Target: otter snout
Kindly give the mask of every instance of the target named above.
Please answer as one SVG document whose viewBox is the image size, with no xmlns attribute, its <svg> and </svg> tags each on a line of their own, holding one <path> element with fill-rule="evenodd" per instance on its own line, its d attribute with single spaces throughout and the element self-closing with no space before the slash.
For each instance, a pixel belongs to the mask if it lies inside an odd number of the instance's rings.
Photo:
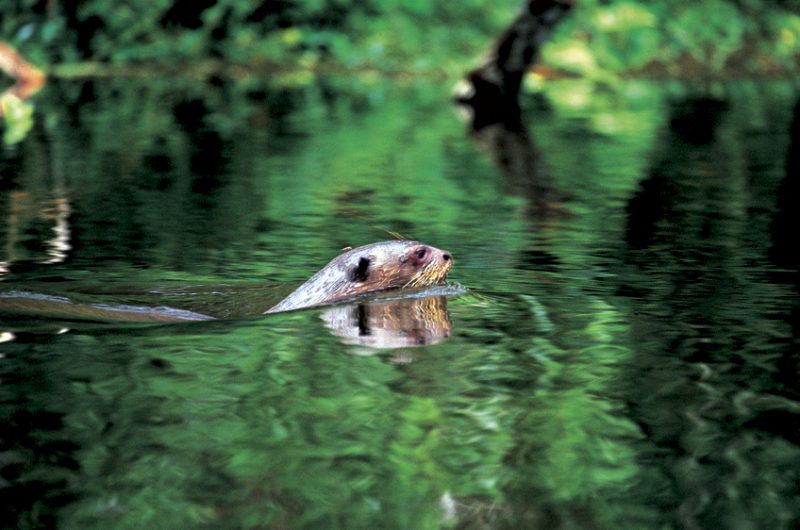
<svg viewBox="0 0 800 530">
<path fill-rule="evenodd" d="M 451 254 L 447 251 L 443 251 L 442 254 L 442 258 L 444 261 L 448 261 L 452 260 L 452 258 Z"/>
</svg>

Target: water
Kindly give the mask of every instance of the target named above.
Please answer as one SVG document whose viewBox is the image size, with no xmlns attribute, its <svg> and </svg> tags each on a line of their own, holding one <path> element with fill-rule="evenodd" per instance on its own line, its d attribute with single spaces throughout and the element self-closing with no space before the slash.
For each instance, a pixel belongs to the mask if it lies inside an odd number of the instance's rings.
<svg viewBox="0 0 800 530">
<path fill-rule="evenodd" d="M 511 131 L 490 127 L 471 134 L 450 106 L 448 88 L 437 84 L 326 79 L 312 85 L 271 85 L 249 79 L 213 82 L 116 80 L 51 84 L 36 102 L 38 121 L 29 139 L 0 158 L 1 290 L 23 289 L 90 302 L 178 307 L 221 317 L 215 321 L 155 324 L 100 322 L 7 311 L 0 315 L 0 480 L 3 526 L 14 528 L 795 528 L 800 522 L 800 398 L 797 381 L 798 262 L 794 259 L 797 162 L 789 157 L 795 90 L 778 83 L 723 86 L 720 99 L 697 98 L 686 87 L 630 83 L 616 96 L 577 81 L 558 84 L 525 102 L 522 127 Z M 450 279 L 470 289 L 393 304 L 260 315 L 276 297 L 273 284 L 284 294 L 346 247 L 392 238 L 392 231 L 450 250 L 456 260 Z M 378 349 L 334 323 L 355 322 L 373 339 L 383 338 L 386 323 L 421 311 L 436 317 L 415 321 L 418 340 Z"/>
</svg>

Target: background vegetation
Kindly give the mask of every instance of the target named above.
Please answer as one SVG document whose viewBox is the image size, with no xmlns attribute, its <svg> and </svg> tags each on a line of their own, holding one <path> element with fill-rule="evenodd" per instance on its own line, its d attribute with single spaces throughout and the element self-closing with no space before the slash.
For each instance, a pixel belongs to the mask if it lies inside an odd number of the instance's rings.
<svg viewBox="0 0 800 530">
<path fill-rule="evenodd" d="M 122 3 L 106 0 L 71 2 L 52 0 L 19 0 L 5 6 L 0 25 L 0 34 L 41 65 L 61 65 L 91 62 L 129 67 L 143 64 L 185 68 L 188 64 L 198 68 L 211 62 L 250 67 L 377 69 L 385 72 L 439 73 L 458 72 L 477 60 L 522 5 L 522 0 L 466 0 L 459 3 L 387 0 L 301 0 L 297 1 L 183 0 L 134 1 Z M 795 71 L 800 47 L 800 0 L 709 0 L 701 2 L 580 0 L 551 44 L 545 62 L 571 72 L 600 78 L 623 72 L 684 76 L 726 72 L 769 73 Z"/>
</svg>

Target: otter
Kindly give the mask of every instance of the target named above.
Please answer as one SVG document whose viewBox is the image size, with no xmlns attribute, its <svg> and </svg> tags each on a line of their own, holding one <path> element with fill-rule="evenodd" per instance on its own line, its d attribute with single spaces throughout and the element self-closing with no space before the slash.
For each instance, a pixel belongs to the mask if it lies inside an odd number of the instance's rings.
<svg viewBox="0 0 800 530">
<path fill-rule="evenodd" d="M 264 313 L 275 313 L 332 304 L 387 290 L 408 287 L 423 287 L 443 282 L 452 267 L 453 259 L 449 252 L 416 241 L 398 240 L 374 243 L 356 248 L 339 255 L 289 295 Z"/>
<path fill-rule="evenodd" d="M 274 313 L 333 304 L 403 287 L 422 288 L 443 282 L 453 264 L 451 253 L 414 241 L 399 240 L 366 245 L 341 254 L 280 302 L 266 311 L 261 306 L 255 312 Z M 14 289 L 0 292 L 0 316 L 4 313 L 38 317 L 51 317 L 56 319 L 119 322 L 179 322 L 197 320 L 214 320 L 214 316 L 184 309 L 138 305 L 83 302 L 64 297 Z"/>
</svg>

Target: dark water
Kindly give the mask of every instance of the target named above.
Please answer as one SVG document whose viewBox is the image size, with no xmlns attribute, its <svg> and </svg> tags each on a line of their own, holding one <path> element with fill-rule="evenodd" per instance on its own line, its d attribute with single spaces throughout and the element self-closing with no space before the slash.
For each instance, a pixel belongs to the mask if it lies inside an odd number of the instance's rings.
<svg viewBox="0 0 800 530">
<path fill-rule="evenodd" d="M 8 311 L 0 314 L 0 518 L 8 528 L 599 528 L 793 528 L 800 524 L 800 400 L 798 342 L 797 178 L 800 130 L 791 130 L 797 91 L 778 83 L 721 86 L 713 98 L 695 96 L 688 88 L 633 83 L 612 95 L 577 82 L 559 84 L 525 102 L 522 123 L 507 129 L 491 126 L 471 134 L 451 109 L 449 86 L 332 80 L 271 86 L 254 80 L 203 82 L 112 81 L 51 84 L 37 101 L 37 124 L 26 141 L 0 157 L 0 286 L 116 304 L 144 303 L 206 310 L 222 320 L 166 324 L 93 322 Z M 436 319 L 421 346 L 375 349 L 339 334 L 325 309 L 261 316 L 276 295 L 262 286 L 300 283 L 343 248 L 391 238 L 389 230 L 450 250 L 456 259 L 451 279 L 471 289 L 466 295 L 433 298 Z M 401 311 L 375 306 L 344 315 L 363 324 Z"/>
</svg>

